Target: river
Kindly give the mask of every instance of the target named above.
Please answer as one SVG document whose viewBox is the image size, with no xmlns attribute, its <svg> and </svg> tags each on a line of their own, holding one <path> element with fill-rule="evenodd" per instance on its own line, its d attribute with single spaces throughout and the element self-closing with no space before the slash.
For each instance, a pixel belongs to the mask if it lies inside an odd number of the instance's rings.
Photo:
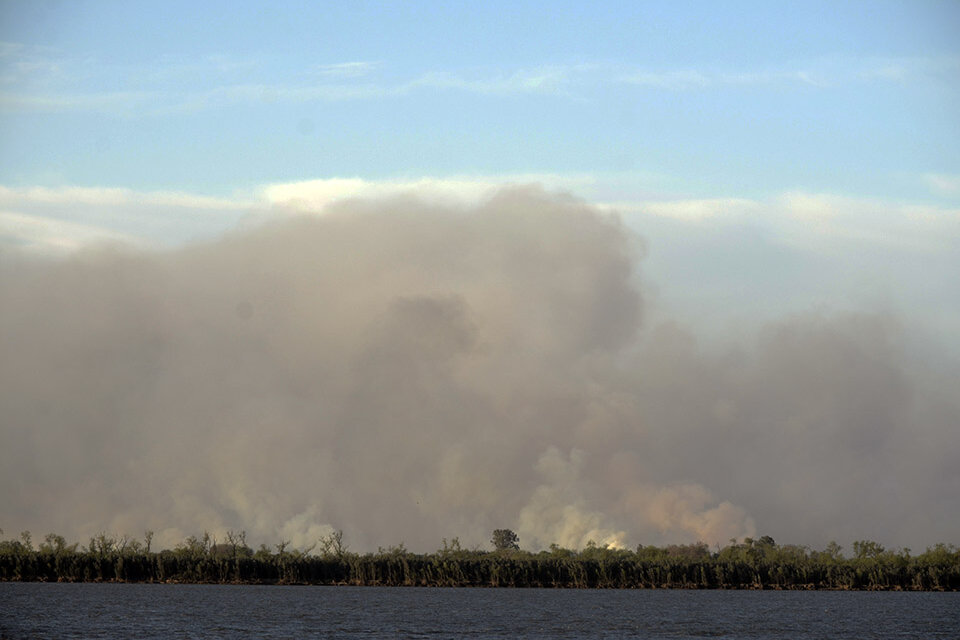
<svg viewBox="0 0 960 640">
<path fill-rule="evenodd" d="M 957 638 L 960 634 L 960 593 L 641 590 L 587 590 L 213 585 L 0 583 L 0 638 L 268 638 L 674 638 L 799 639 L 810 638 Z"/>
</svg>

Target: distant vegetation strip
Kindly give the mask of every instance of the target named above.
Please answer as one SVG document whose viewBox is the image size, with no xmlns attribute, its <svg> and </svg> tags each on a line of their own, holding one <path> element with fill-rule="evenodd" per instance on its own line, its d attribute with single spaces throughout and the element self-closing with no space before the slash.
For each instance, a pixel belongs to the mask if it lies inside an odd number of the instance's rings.
<svg viewBox="0 0 960 640">
<path fill-rule="evenodd" d="M 472 587 L 634 588 L 845 590 L 960 590 L 960 550 L 954 545 L 939 544 L 915 556 L 907 549 L 891 552 L 873 541 L 855 541 L 853 557 L 845 557 L 834 542 L 821 552 L 794 545 L 777 545 L 771 538 L 747 539 L 713 552 L 704 544 L 638 547 L 634 550 L 613 549 L 591 545 L 577 552 L 555 546 L 535 554 L 510 547 L 491 551 L 462 549 L 456 538 L 434 553 L 413 554 L 401 546 L 361 554 L 347 551 L 339 531 L 307 550 L 290 550 L 287 542 L 255 551 L 245 544 L 245 535 L 232 533 L 220 544 L 209 535 L 188 538 L 173 550 L 151 551 L 151 533 L 142 541 L 100 534 L 85 547 L 68 543 L 60 536 L 50 533 L 36 549 L 28 532 L 17 539 L 0 541 L 0 581 L 123 582 Z"/>
</svg>

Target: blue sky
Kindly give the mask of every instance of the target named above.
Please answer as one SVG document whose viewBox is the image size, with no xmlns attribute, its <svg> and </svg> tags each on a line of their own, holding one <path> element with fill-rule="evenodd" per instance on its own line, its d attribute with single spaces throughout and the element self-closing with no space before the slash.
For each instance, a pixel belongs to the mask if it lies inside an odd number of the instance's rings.
<svg viewBox="0 0 960 640">
<path fill-rule="evenodd" d="M 674 196 L 761 196 L 796 188 L 886 197 L 934 199 L 925 176 L 959 173 L 960 47 L 956 44 L 960 13 L 957 3 L 680 3 L 590 3 L 242 3 L 4 2 L 2 10 L 2 113 L 0 179 L 4 185 L 113 186 L 224 195 L 262 183 L 342 176 L 371 178 L 542 173 L 635 174 L 634 187 Z"/>
</svg>

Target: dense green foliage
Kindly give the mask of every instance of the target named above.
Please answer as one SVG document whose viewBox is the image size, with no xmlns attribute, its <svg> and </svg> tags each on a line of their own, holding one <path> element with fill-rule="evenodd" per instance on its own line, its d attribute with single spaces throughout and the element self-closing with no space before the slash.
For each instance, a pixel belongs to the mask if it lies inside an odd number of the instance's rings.
<svg viewBox="0 0 960 640">
<path fill-rule="evenodd" d="M 491 541 L 496 551 L 519 550 L 519 538 L 516 533 L 509 529 L 495 529 L 493 533 Z"/>
<path fill-rule="evenodd" d="M 151 551 L 149 531 L 143 542 L 100 534 L 83 547 L 50 533 L 36 549 L 27 531 L 20 538 L 0 541 L 0 581 L 92 581 L 429 586 L 631 588 L 960 590 L 960 548 L 941 544 L 913 556 L 908 549 L 892 552 L 872 540 L 853 543 L 854 556 L 846 558 L 834 542 L 821 552 L 795 545 L 777 545 L 771 538 L 749 539 L 712 552 L 703 544 L 616 550 L 592 545 L 578 552 L 554 546 L 537 554 L 508 548 L 492 552 L 462 549 L 456 538 L 432 554 L 414 554 L 400 546 L 362 554 L 348 552 L 339 531 L 307 550 L 290 550 L 287 542 L 255 551 L 246 545 L 244 534 L 229 533 L 226 542 L 217 543 L 211 536 L 189 537 L 173 550 Z"/>
</svg>

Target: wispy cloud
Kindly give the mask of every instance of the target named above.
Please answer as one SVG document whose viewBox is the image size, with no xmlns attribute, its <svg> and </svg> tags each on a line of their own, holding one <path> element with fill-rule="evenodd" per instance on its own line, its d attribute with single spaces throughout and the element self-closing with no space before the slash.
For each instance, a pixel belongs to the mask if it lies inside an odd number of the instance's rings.
<svg viewBox="0 0 960 640">
<path fill-rule="evenodd" d="M 934 192 L 940 195 L 951 196 L 955 196 L 960 195 L 960 174 L 928 174 L 923 177 L 923 182 Z"/>
<path fill-rule="evenodd" d="M 126 188 L 96 187 L 29 187 L 13 188 L 0 185 L 0 206 L 15 206 L 28 203 L 102 205 L 107 206 L 125 206 L 137 203 L 145 203 L 157 206 L 215 210 L 250 203 L 237 200 L 177 192 L 161 191 L 142 192 Z"/>
<path fill-rule="evenodd" d="M 486 95 L 505 95 L 515 93 L 561 93 L 579 67 L 546 65 L 528 68 L 481 70 L 430 70 L 388 80 L 374 78 L 374 72 L 383 66 L 383 62 L 358 60 L 288 68 L 281 79 L 267 73 L 271 62 L 226 55 L 209 55 L 199 59 L 173 55 L 164 56 L 153 63 L 136 65 L 69 55 L 59 51 L 6 42 L 0 44 L 0 110 L 7 112 L 95 112 L 126 116 L 162 116 L 220 108 L 234 104 L 252 104 L 328 102 L 381 99 L 434 90 L 454 90 Z"/>
<path fill-rule="evenodd" d="M 341 78 L 353 78 L 365 76 L 373 72 L 380 64 L 376 62 L 358 61 L 321 65 L 317 67 L 318 73 L 323 76 Z"/>
<path fill-rule="evenodd" d="M 144 114 L 150 116 L 162 116 L 216 109 L 238 104 L 291 104 L 321 102 L 333 102 L 379 98 L 398 93 L 399 90 L 367 83 L 359 84 L 320 83 L 309 85 L 258 84 L 250 83 L 220 86 L 205 90 L 164 96 L 160 103 L 145 109 Z"/>
<path fill-rule="evenodd" d="M 221 108 L 236 104 L 268 104 L 329 102 L 380 99 L 405 95 L 428 89 L 448 89 L 484 95 L 501 95 L 525 93 L 560 94 L 566 79 L 562 72 L 524 71 L 501 77 L 467 79 L 456 74 L 444 72 L 429 72 L 412 80 L 400 83 L 342 82 L 334 81 L 296 84 L 258 83 L 230 84 L 192 91 L 173 90 L 121 91 L 90 93 L 60 93 L 0 92 L 0 110 L 8 112 L 45 112 L 87 111 L 129 116 L 163 116 Z M 353 79 L 359 79 L 363 75 L 357 74 Z"/>
<path fill-rule="evenodd" d="M 865 246 L 888 247 L 921 253 L 951 250 L 960 239 L 960 209 L 920 203 L 908 203 L 871 198 L 852 197 L 838 194 L 795 191 L 782 194 L 771 203 L 772 207 L 781 211 L 803 227 L 794 227 L 784 224 L 782 228 L 790 233 L 784 237 L 788 242 L 804 242 L 802 233 L 813 233 L 824 239 L 859 243 Z M 808 240 L 812 245 L 818 241 Z"/>
<path fill-rule="evenodd" d="M 617 81 L 628 84 L 672 91 L 702 90 L 710 88 L 758 86 L 780 84 L 795 84 L 825 87 L 831 84 L 825 73 L 808 68 L 796 69 L 766 70 L 722 70 L 690 69 L 657 71 L 645 70 L 638 70 L 619 75 Z"/>
<path fill-rule="evenodd" d="M 792 84 L 805 85 L 822 88 L 832 86 L 833 82 L 829 77 L 821 72 L 804 69 L 777 71 L 743 71 L 723 72 L 689 69 L 657 72 L 645 71 L 636 71 L 619 77 L 619 81 L 623 83 L 673 91 L 700 90 L 709 88 L 758 86 L 778 84 Z"/>
<path fill-rule="evenodd" d="M 629 213 L 641 213 L 654 216 L 689 221 L 701 221 L 720 218 L 740 217 L 746 215 L 755 213 L 762 207 L 762 203 L 751 199 L 735 198 L 708 198 L 704 199 L 687 199 L 660 201 L 635 202 L 607 202 L 600 205 L 605 209 Z"/>
<path fill-rule="evenodd" d="M 897 247 L 903 250 L 922 252 L 948 249 L 960 240 L 960 209 L 914 202 L 901 202 L 831 193 L 821 193 L 796 190 L 782 193 L 767 199 L 721 198 L 618 201 L 602 202 L 599 206 L 604 209 L 619 212 L 638 221 L 653 218 L 671 219 L 689 224 L 732 225 L 747 223 L 756 227 L 764 228 L 787 244 L 804 246 L 815 250 L 846 243 L 875 247 Z"/>
<path fill-rule="evenodd" d="M 65 112 L 69 111 L 111 113 L 121 115 L 132 115 L 144 112 L 166 96 L 158 92 L 140 91 L 120 91 L 82 94 L 69 93 L 31 94 L 0 93 L 0 110 L 8 112 Z"/>
<path fill-rule="evenodd" d="M 20 43 L 8 42 L 0 42 L 0 87 L 23 85 L 41 85 L 52 79 L 62 79 L 64 68 L 62 57 L 54 49 L 47 47 L 28 46 Z"/>
<path fill-rule="evenodd" d="M 180 55 L 164 55 L 154 64 L 148 66 L 140 65 L 126 67 L 125 72 L 139 81 L 151 85 L 168 86 L 168 83 L 184 83 L 190 86 L 202 87 L 212 83 L 221 83 L 227 81 L 238 81 L 262 71 L 262 60 L 219 53 L 204 56 L 199 58 Z"/>
<path fill-rule="evenodd" d="M 159 116 L 218 108 L 232 104 L 327 102 L 384 99 L 428 91 L 458 91 L 487 96 L 540 94 L 574 99 L 599 86 L 635 86 L 661 91 L 699 91 L 722 88 L 794 85 L 821 89 L 866 82 L 905 82 L 922 77 L 938 79 L 953 78 L 960 66 L 957 58 L 886 58 L 814 60 L 790 67 L 759 69 L 702 68 L 662 69 L 637 68 L 623 63 L 549 64 L 512 68 L 433 69 L 387 80 L 375 73 L 385 63 L 359 60 L 300 67 L 279 80 L 266 74 L 266 62 L 215 54 L 195 61 L 176 56 L 163 58 L 152 65 L 134 66 L 66 56 L 59 52 L 5 43 L 0 48 L 0 109 L 7 112 L 53 111 L 89 111 L 131 115 Z M 88 87 L 110 87 L 99 91 Z"/>
<path fill-rule="evenodd" d="M 624 177 L 615 176 L 606 181 L 602 175 L 531 174 L 391 178 L 376 180 L 346 177 L 266 184 L 248 194 L 231 197 L 212 197 L 188 193 L 88 187 L 0 187 L 0 210 L 8 213 L 70 222 L 141 238 L 147 243 L 178 243 L 220 232 L 246 217 L 267 215 L 268 211 L 320 212 L 331 205 L 353 199 L 376 199 L 409 195 L 444 205 L 475 206 L 495 195 L 499 189 L 510 184 L 539 184 L 551 190 L 583 194 L 601 210 L 617 213 L 640 227 L 654 219 L 672 220 L 686 224 L 734 225 L 746 223 L 768 229 L 789 244 L 820 248 L 840 242 L 854 242 L 872 246 L 894 246 L 911 251 L 938 251 L 960 242 L 960 209 L 920 202 L 902 202 L 838 194 L 794 190 L 763 199 L 732 197 L 690 198 L 649 197 L 635 182 L 633 198 L 625 192 Z M 957 183 L 942 175 L 944 189 Z M 13 232 L 7 230 L 7 241 L 11 242 Z"/>
<path fill-rule="evenodd" d="M 19 247 L 43 252 L 49 250 L 63 251 L 106 240 L 152 246 L 178 245 L 188 241 L 220 234 L 256 212 L 263 202 L 240 196 L 234 198 L 218 198 L 195 194 L 160 191 L 145 192 L 122 188 L 92 187 L 25 187 L 15 188 L 0 186 L 0 245 Z"/>
<path fill-rule="evenodd" d="M 689 69 L 682 70 L 658 72 L 644 71 L 637 71 L 620 77 L 620 81 L 629 84 L 640 85 L 664 89 L 677 90 L 696 88 L 703 88 L 715 83 L 714 79 L 699 71 Z"/>
<path fill-rule="evenodd" d="M 811 60 L 780 68 L 752 69 L 693 68 L 652 70 L 643 68 L 620 72 L 612 77 L 618 82 L 670 91 L 685 91 L 740 86 L 791 85 L 806 86 L 825 89 L 869 82 L 894 82 L 900 84 L 921 78 L 929 78 L 947 82 L 960 68 L 960 58 L 952 57 L 870 57 L 866 58 L 824 58 Z"/>
<path fill-rule="evenodd" d="M 0 211 L 0 248 L 5 246 L 43 254 L 67 253 L 91 245 L 107 243 L 118 243 L 126 245 L 140 245 L 140 240 L 134 236 L 117 231 L 112 228 L 62 220 L 45 216 L 28 215 L 14 212 Z"/>
<path fill-rule="evenodd" d="M 445 71 L 438 71 L 425 74 L 410 83 L 409 87 L 431 87 L 457 89 L 474 93 L 487 95 L 525 93 L 536 93 L 559 94 L 565 93 L 565 87 L 573 81 L 574 74 L 581 67 L 553 66 L 545 66 L 528 69 L 521 69 L 505 74 L 496 74 L 486 77 L 466 77 L 461 74 Z"/>
<path fill-rule="evenodd" d="M 872 57 L 851 64 L 856 79 L 871 81 L 887 81 L 899 83 L 904 83 L 924 78 L 951 83 L 955 83 L 957 76 L 960 72 L 960 56 L 950 55 L 935 56 Z"/>
</svg>

